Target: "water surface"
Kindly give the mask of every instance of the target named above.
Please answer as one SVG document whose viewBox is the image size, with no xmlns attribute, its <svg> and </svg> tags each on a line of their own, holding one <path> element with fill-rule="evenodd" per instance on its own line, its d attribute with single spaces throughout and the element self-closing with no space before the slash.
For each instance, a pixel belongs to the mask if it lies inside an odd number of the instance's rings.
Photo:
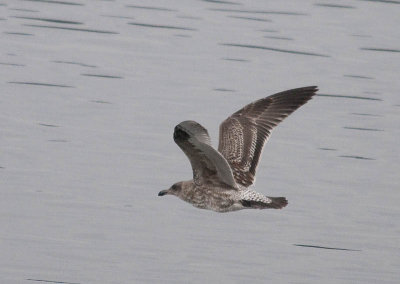
<svg viewBox="0 0 400 284">
<path fill-rule="evenodd" d="M 0 283 L 319 283 L 398 283 L 400 258 L 399 125 L 400 108 L 399 51 L 400 42 L 398 1 L 227 1 L 103 1 L 3 0 L 0 4 L 1 17 L 0 76 L 1 93 L 0 98 Z M 174 126 L 183 120 L 194 119 L 207 127 L 215 146 L 218 141 L 218 125 L 223 119 L 249 102 L 283 90 L 318 84 L 320 94 L 282 123 L 274 132 L 265 149 L 257 174 L 256 190 L 272 196 L 286 196 L 290 203 L 284 210 L 246 211 L 222 214 L 196 209 L 173 197 L 158 198 L 157 193 L 177 181 L 191 178 L 190 164 L 171 138 Z"/>
</svg>

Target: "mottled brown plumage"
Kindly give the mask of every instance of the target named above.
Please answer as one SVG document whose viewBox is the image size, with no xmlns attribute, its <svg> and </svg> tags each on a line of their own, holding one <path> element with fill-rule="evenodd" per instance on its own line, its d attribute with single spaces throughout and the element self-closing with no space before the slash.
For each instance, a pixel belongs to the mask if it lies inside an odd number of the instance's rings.
<svg viewBox="0 0 400 284">
<path fill-rule="evenodd" d="M 220 124 L 220 137 L 218 151 L 213 148 L 207 130 L 195 121 L 184 121 L 176 126 L 174 132 L 174 140 L 187 156 L 191 163 L 193 171 L 193 180 L 175 183 L 170 189 L 161 191 L 158 195 L 173 194 L 197 207 L 221 212 L 225 212 L 249 208 L 255 208 L 259 209 L 272 208 L 279 209 L 287 205 L 287 200 L 283 197 L 268 197 L 247 187 L 254 184 L 256 171 L 264 145 L 268 139 L 274 127 L 278 125 L 281 121 L 314 96 L 317 91 L 317 87 L 305 87 L 286 91 L 255 101 L 236 112 Z"/>
<path fill-rule="evenodd" d="M 258 100 L 246 106 L 233 114 L 220 124 L 220 137 L 218 150 L 228 161 L 232 169 L 236 182 L 241 185 L 247 187 L 253 184 L 255 179 L 256 170 L 262 151 L 263 147 L 270 135 L 273 128 L 285 118 L 309 100 L 317 92 L 317 87 L 306 87 L 286 91 Z"/>
</svg>

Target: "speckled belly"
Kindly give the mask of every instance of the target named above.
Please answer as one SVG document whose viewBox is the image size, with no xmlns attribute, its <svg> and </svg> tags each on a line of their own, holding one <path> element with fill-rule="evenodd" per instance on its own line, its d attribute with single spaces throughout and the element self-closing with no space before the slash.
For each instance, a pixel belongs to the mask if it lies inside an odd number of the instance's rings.
<svg viewBox="0 0 400 284">
<path fill-rule="evenodd" d="M 183 200 L 189 203 L 198 208 L 211 210 L 219 212 L 226 212 L 238 210 L 243 209 L 243 206 L 238 202 L 237 193 L 231 190 L 226 191 L 222 191 L 217 189 L 208 189 L 200 188 L 192 191 L 188 194 L 186 196 Z"/>
</svg>

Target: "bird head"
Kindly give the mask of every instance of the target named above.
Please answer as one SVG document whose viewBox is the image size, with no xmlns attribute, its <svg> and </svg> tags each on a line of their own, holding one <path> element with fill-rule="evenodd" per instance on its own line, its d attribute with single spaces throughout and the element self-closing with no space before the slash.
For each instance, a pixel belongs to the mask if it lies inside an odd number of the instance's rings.
<svg viewBox="0 0 400 284">
<path fill-rule="evenodd" d="M 158 196 L 163 196 L 167 194 L 175 195 L 177 196 L 181 190 L 182 188 L 182 182 L 178 182 L 174 184 L 169 188 L 170 189 L 160 191 L 158 194 Z"/>
</svg>

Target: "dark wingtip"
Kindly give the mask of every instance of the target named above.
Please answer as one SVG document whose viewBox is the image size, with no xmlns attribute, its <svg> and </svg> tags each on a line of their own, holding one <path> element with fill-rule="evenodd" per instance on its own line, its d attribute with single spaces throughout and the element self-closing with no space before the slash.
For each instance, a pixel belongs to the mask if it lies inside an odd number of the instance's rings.
<svg viewBox="0 0 400 284">
<path fill-rule="evenodd" d="M 188 139 L 189 139 L 189 134 L 182 129 L 179 125 L 177 125 L 174 130 L 174 134 L 173 135 L 174 141 L 184 141 Z"/>
<path fill-rule="evenodd" d="M 306 86 L 308 87 L 303 87 L 290 90 L 288 91 L 293 91 L 291 92 L 296 93 L 297 97 L 298 95 L 302 95 L 309 96 L 311 98 L 313 96 L 319 91 L 318 86 Z"/>
<path fill-rule="evenodd" d="M 286 92 L 299 93 L 307 93 L 311 94 L 315 93 L 319 90 L 318 86 L 309 86 L 305 87 L 302 87 L 289 90 Z"/>
<path fill-rule="evenodd" d="M 292 104 L 292 109 L 293 111 L 298 108 L 312 98 L 316 93 L 319 90 L 317 86 L 306 86 L 308 87 L 303 87 L 292 89 L 277 93 L 271 96 L 265 98 L 264 100 L 268 99 L 273 101 L 276 103 L 282 104 L 288 106 L 287 104 Z"/>
<path fill-rule="evenodd" d="M 308 93 L 310 94 L 310 99 L 319 91 L 318 86 L 308 86 L 310 87 L 305 87 L 304 90 Z"/>
<path fill-rule="evenodd" d="M 319 91 L 319 90 L 318 86 L 311 86 L 309 87 L 308 87 L 313 94 L 314 96 L 315 94 L 315 93 Z"/>
</svg>

